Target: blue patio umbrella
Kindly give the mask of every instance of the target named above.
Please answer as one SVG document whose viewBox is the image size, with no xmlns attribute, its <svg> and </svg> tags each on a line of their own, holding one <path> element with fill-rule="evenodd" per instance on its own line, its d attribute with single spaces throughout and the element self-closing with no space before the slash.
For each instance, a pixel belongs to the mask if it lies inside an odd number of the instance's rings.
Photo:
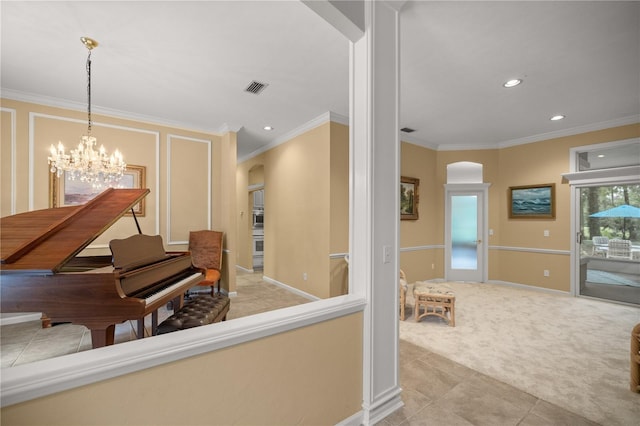
<svg viewBox="0 0 640 426">
<path fill-rule="evenodd" d="M 622 235 L 624 239 L 626 228 L 626 218 L 640 218 L 640 208 L 634 206 L 628 205 L 621 205 L 599 212 L 590 215 L 590 217 L 601 218 L 623 218 L 623 231 Z"/>
</svg>

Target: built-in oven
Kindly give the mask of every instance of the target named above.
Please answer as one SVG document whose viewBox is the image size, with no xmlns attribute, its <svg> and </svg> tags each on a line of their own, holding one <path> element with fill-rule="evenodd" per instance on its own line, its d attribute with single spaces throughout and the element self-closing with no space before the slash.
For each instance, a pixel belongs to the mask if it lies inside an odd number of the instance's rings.
<svg viewBox="0 0 640 426">
<path fill-rule="evenodd" d="M 253 222 L 252 227 L 255 228 L 263 228 L 264 226 L 264 210 L 259 210 L 257 209 L 253 211 Z"/>
<path fill-rule="evenodd" d="M 253 269 L 260 269 L 263 267 L 264 251 L 264 231 L 261 229 L 253 229 L 252 235 L 253 247 Z"/>
</svg>

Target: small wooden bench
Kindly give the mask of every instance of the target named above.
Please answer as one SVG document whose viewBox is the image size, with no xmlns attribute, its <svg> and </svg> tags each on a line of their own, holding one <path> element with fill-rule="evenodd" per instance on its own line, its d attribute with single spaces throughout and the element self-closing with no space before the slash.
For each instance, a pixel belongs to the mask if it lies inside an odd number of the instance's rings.
<svg viewBox="0 0 640 426">
<path fill-rule="evenodd" d="M 414 313 L 415 311 L 415 321 L 419 322 L 421 318 L 431 315 L 442 318 L 448 322 L 450 326 L 455 326 L 455 295 L 452 289 L 445 284 L 438 284 L 416 283 L 414 290 L 415 304 Z M 423 308 L 423 313 L 420 313 L 421 307 Z"/>
<path fill-rule="evenodd" d="M 226 316 L 230 307 L 230 299 L 226 296 L 218 294 L 214 296 L 208 295 L 203 295 L 197 296 L 185 303 L 185 305 L 165 320 L 160 323 L 157 328 L 156 334 L 163 334 L 209 324 L 226 320 Z"/>
</svg>

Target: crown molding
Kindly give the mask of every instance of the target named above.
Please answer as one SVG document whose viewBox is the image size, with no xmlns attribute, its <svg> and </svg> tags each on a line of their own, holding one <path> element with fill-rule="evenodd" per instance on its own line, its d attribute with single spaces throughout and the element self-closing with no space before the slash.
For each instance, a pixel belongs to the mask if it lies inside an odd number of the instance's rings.
<svg viewBox="0 0 640 426">
<path fill-rule="evenodd" d="M 495 143 L 479 144 L 438 144 L 432 143 L 404 134 L 400 137 L 402 141 L 410 143 L 438 151 L 457 151 L 480 150 L 500 149 L 558 138 L 611 128 L 640 123 L 640 114 L 621 118 L 555 131 Z"/>
<path fill-rule="evenodd" d="M 211 134 L 218 136 L 222 133 L 219 129 L 209 129 L 201 128 L 191 123 L 162 119 L 157 117 L 125 111 L 101 107 L 92 105 L 92 112 L 98 114 L 131 121 L 135 121 L 175 128 L 197 132 Z M 86 111 L 86 104 L 64 99 L 46 96 L 25 92 L 2 88 L 1 91 L 1 97 L 6 99 L 71 110 Z"/>
<path fill-rule="evenodd" d="M 334 122 L 349 126 L 349 117 L 329 111 L 328 111 L 296 128 L 279 136 L 266 145 L 244 156 L 238 158 L 237 162 L 238 164 L 248 160 L 292 139 L 313 129 L 328 122 Z"/>
<path fill-rule="evenodd" d="M 544 133 L 527 137 L 501 142 L 497 144 L 496 148 L 504 148 L 552 139 L 562 137 L 570 136 L 578 134 L 601 130 L 611 128 L 627 125 L 640 123 L 640 114 L 616 119 L 610 120 L 556 131 Z"/>
</svg>

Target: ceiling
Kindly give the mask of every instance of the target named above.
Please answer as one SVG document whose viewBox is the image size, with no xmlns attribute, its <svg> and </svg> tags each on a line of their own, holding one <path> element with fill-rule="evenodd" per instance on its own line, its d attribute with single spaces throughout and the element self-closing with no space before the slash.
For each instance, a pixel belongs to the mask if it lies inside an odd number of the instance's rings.
<svg viewBox="0 0 640 426">
<path fill-rule="evenodd" d="M 101 43 L 92 53 L 92 111 L 210 132 L 238 130 L 238 156 L 241 160 L 292 135 L 298 128 L 330 112 L 346 119 L 348 115 L 348 40 L 299 1 L 93 2 L 63 2 L 1 1 L 1 97 L 85 110 L 86 106 L 86 50 L 79 40 L 84 35 Z M 407 1 L 401 12 L 401 126 L 415 129 L 415 133 L 403 133 L 401 139 L 440 150 L 502 147 L 640 121 L 640 2 L 559 2 Z M 258 96 L 244 91 L 253 80 L 269 85 Z M 501 85 L 510 78 L 523 78 L 523 84 L 509 90 Z M 554 114 L 567 115 L 563 121 L 549 121 Z"/>
</svg>

